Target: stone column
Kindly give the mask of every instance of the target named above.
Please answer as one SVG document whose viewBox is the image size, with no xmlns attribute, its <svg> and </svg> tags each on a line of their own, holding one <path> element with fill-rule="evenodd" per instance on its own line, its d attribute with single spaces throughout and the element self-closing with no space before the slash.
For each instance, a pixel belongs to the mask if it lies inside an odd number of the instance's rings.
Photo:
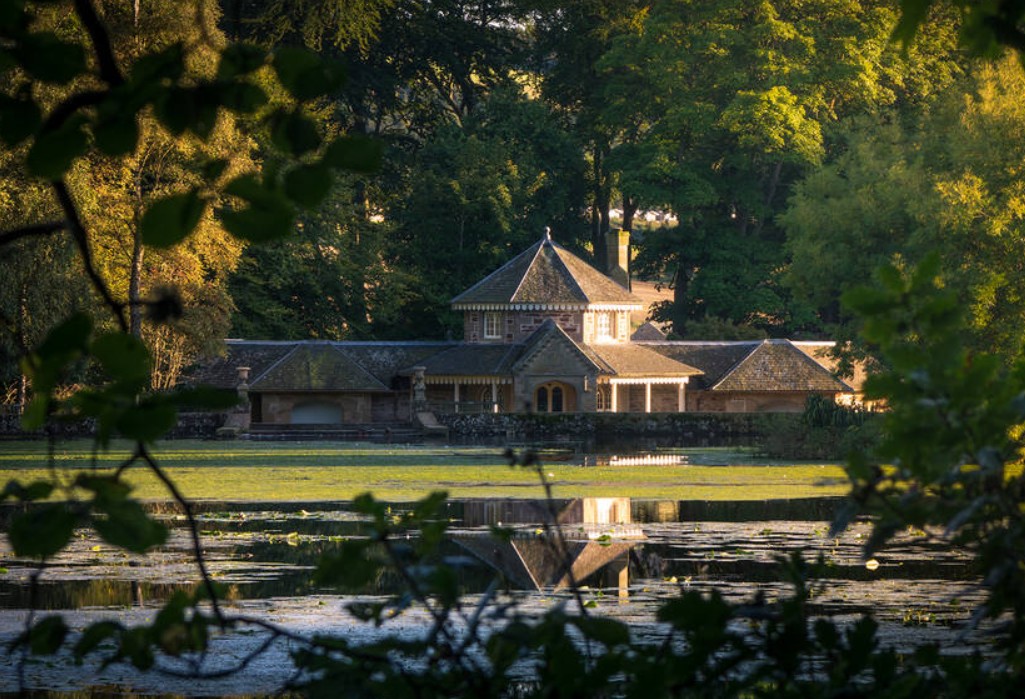
<svg viewBox="0 0 1025 699">
<path fill-rule="evenodd" d="M 248 394 L 249 386 L 247 382 L 250 374 L 251 368 L 247 366 L 240 366 L 236 368 L 238 380 L 237 391 L 240 400 L 244 405 L 249 403 Z"/>
<path fill-rule="evenodd" d="M 412 386 L 412 407 L 413 413 L 424 412 L 427 408 L 425 377 L 426 366 L 416 366 L 411 370 L 413 371 Z"/>
</svg>

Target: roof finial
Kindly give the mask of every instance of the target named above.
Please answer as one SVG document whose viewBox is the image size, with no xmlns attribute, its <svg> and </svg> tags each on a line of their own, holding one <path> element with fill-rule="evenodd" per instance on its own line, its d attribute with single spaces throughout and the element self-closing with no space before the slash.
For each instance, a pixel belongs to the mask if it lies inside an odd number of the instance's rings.
<svg viewBox="0 0 1025 699">
<path fill-rule="evenodd" d="M 551 234 L 551 228 L 547 225 L 544 230 L 544 239 L 547 243 L 552 241 Z"/>
</svg>

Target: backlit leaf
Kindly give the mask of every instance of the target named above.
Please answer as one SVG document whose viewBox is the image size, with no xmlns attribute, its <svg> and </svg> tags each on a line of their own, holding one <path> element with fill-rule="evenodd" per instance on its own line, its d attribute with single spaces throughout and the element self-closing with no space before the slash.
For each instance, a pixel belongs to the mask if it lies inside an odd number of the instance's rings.
<svg viewBox="0 0 1025 699">
<path fill-rule="evenodd" d="M 373 173 L 380 169 L 383 155 L 383 146 L 381 142 L 367 137 L 352 136 L 338 138 L 329 145 L 322 161 L 329 166 L 359 173 Z"/>
<path fill-rule="evenodd" d="M 96 145 L 101 151 L 110 156 L 119 156 L 131 153 L 135 150 L 139 136 L 139 129 L 133 114 L 129 113 L 99 120 L 93 127 L 93 134 Z"/>
<path fill-rule="evenodd" d="M 73 161 L 84 153 L 88 145 L 88 139 L 83 128 L 85 121 L 83 117 L 77 116 L 69 119 L 64 125 L 57 129 L 40 133 L 30 148 L 26 158 L 26 165 L 31 173 L 40 177 L 51 180 L 59 180 L 70 167 Z"/>
<path fill-rule="evenodd" d="M 242 43 L 235 43 L 226 47 L 221 54 L 217 72 L 217 77 L 222 80 L 230 79 L 253 72 L 263 66 L 267 59 L 267 51 L 255 45 Z"/>
<path fill-rule="evenodd" d="M 41 81 L 58 84 L 66 84 L 86 70 L 85 52 L 79 44 L 62 41 L 57 35 L 50 32 L 38 32 L 23 36 L 19 45 L 13 52 L 21 64 L 28 73 Z"/>
<path fill-rule="evenodd" d="M 299 111 L 280 111 L 271 117 L 271 135 L 272 141 L 276 147 L 294 156 L 300 156 L 316 149 L 320 144 L 321 140 L 314 122 Z"/>
<path fill-rule="evenodd" d="M 52 493 L 54 489 L 54 484 L 50 482 L 38 480 L 31 483 L 27 486 L 22 485 L 18 480 L 10 480 L 6 485 L 2 492 L 0 492 L 0 503 L 9 497 L 24 502 L 28 502 L 47 499 Z"/>
<path fill-rule="evenodd" d="M 161 50 L 144 55 L 135 61 L 132 66 L 130 75 L 132 82 L 137 84 L 156 83 L 163 81 L 176 81 L 184 73 L 184 50 L 181 43 L 175 43 Z"/>
<path fill-rule="evenodd" d="M 93 355 L 111 378 L 128 382 L 148 381 L 151 365 L 149 351 L 141 340 L 129 334 L 120 332 L 109 332 L 101 335 L 93 342 L 91 349 Z"/>
<path fill-rule="evenodd" d="M 92 624 L 85 629 L 73 648 L 73 652 L 76 658 L 80 659 L 89 653 L 97 649 L 105 641 L 114 637 L 118 634 L 123 631 L 123 627 L 118 623 L 111 621 L 101 621 Z"/>
<path fill-rule="evenodd" d="M 168 533 L 164 525 L 153 520 L 147 515 L 140 504 L 134 500 L 97 497 L 93 504 L 95 511 L 107 517 L 94 519 L 93 526 L 103 539 L 109 543 L 135 553 L 144 553 L 152 547 L 161 545 L 166 542 Z"/>
<path fill-rule="evenodd" d="M 226 193 L 237 197 L 245 202 L 246 206 L 237 210 L 223 209 L 220 214 L 222 222 L 229 232 L 242 239 L 258 242 L 282 238 L 291 232 L 295 214 L 294 209 L 282 192 L 266 188 L 254 175 L 244 175 L 232 181 L 225 189 Z"/>
<path fill-rule="evenodd" d="M 285 175 L 284 182 L 285 193 L 291 200 L 307 208 L 312 208 L 320 204 L 326 197 L 329 192 L 333 182 L 333 175 L 329 168 L 319 165 L 301 165 L 291 170 Z"/>
<path fill-rule="evenodd" d="M 182 241 L 197 227 L 207 204 L 195 189 L 184 193 L 168 196 L 150 205 L 140 221 L 140 231 L 145 244 L 163 248 L 169 247 Z"/>
<path fill-rule="evenodd" d="M 44 618 L 32 626 L 29 632 L 29 646 L 33 655 L 49 655 L 58 651 L 70 630 L 61 616 L 52 615 Z"/>
<path fill-rule="evenodd" d="M 296 100 L 305 101 L 322 96 L 342 86 L 345 81 L 345 70 L 340 62 L 322 58 L 307 49 L 291 47 L 282 47 L 275 51 L 272 64 L 280 82 Z"/>
<path fill-rule="evenodd" d="M 35 101 L 30 99 L 16 99 L 0 96 L 0 138 L 9 146 L 17 145 L 36 132 L 42 121 L 41 111 Z"/>
<path fill-rule="evenodd" d="M 53 504 L 31 509 L 13 519 L 8 530 L 8 538 L 17 556 L 42 559 L 52 556 L 64 548 L 70 540 L 76 523 L 76 518 L 64 504 Z"/>
<path fill-rule="evenodd" d="M 134 440 L 151 443 L 164 436 L 174 427 L 177 421 L 177 410 L 164 400 L 141 403 L 128 409 L 119 416 L 114 426 L 122 436 Z"/>
</svg>

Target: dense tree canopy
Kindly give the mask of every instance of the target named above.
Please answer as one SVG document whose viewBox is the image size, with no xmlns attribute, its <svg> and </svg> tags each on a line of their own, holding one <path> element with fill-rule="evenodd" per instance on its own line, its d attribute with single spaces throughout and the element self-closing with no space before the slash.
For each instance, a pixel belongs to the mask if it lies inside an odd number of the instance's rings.
<svg viewBox="0 0 1025 699">
<path fill-rule="evenodd" d="M 884 263 L 917 264 L 929 253 L 940 254 L 947 283 L 956 289 L 968 309 L 977 347 L 995 349 L 1014 357 L 1025 345 L 1025 279 L 1021 263 L 1025 242 L 1025 110 L 1025 79 L 1019 66 L 1008 60 L 995 66 L 981 66 L 944 92 L 927 115 L 881 123 L 880 117 L 851 123 L 844 152 L 834 161 L 810 175 L 799 186 L 782 221 L 788 232 L 788 246 L 793 262 L 787 277 L 789 287 L 817 309 L 824 320 L 835 324 L 847 320 L 839 314 L 838 293 L 865 283 L 874 269 Z"/>
<path fill-rule="evenodd" d="M 984 228 L 1013 228 L 1013 177 L 1000 169 L 1017 151 L 981 137 L 986 119 L 1009 118 L 979 111 L 975 128 L 960 120 L 956 95 L 977 94 L 972 110 L 994 101 L 969 85 L 1008 79 L 987 78 L 955 50 L 958 17 L 928 2 L 899 31 L 916 39 L 905 47 L 890 37 L 900 13 L 896 0 L 654 2 L 519 0 L 245 2 L 225 0 L 183 11 L 177 3 L 101 3 L 102 19 L 111 25 L 116 59 L 129 68 L 141 53 L 186 36 L 189 71 L 197 81 L 215 77 L 215 54 L 225 37 L 267 47 L 305 47 L 346 68 L 323 96 L 300 103 L 257 73 L 267 101 L 216 121 L 203 136 L 167 128 L 158 113 L 143 113 L 132 126 L 138 136 L 126 158 L 101 128 L 95 135 L 96 154 L 66 177 L 87 221 L 101 231 L 94 244 L 98 269 L 130 310 L 131 325 L 157 352 L 154 386 L 168 386 L 190 360 L 218 350 L 220 338 L 439 338 L 458 331 L 447 300 L 537 237 L 544 228 L 601 265 L 613 207 L 622 210 L 621 227 L 635 230 L 636 272 L 672 286 L 675 299 L 655 312 L 681 336 L 831 335 L 840 321 L 839 294 L 881 259 L 914 259 L 939 236 L 954 261 L 957 240 Z M 276 149 L 296 149 L 308 162 L 288 180 L 291 195 L 325 197 L 319 208 L 303 215 L 293 237 L 257 249 L 227 235 L 217 193 L 203 192 L 198 236 L 175 250 L 146 247 L 139 233 L 142 213 L 155 201 L 197 185 L 212 166 L 224 184 L 246 170 L 280 178 Z M 959 284 L 977 312 L 979 328 L 1016 311 L 1016 272 L 981 261 L 1014 259 L 1012 237 L 990 234 L 987 252 L 967 251 Z M 25 314 L 31 299 L 12 285 L 0 292 L 5 326 L 5 380 L 14 385 L 16 349 L 41 331 L 26 319 L 58 315 L 89 297 L 75 292 L 51 309 Z M 385 147 L 384 167 L 377 174 L 328 173 L 316 154 L 322 138 L 344 133 L 366 135 Z M 7 165 L 5 228 L 44 220 L 54 205 L 44 188 L 33 202 L 29 177 Z M 144 321 L 141 309 L 173 283 L 186 315 L 159 330 Z M 78 270 L 57 248 L 26 245 L 18 253 L 50 260 L 54 288 L 71 289 Z M 645 208 L 673 213 L 680 224 L 647 232 L 634 215 Z M 59 34 L 82 30 L 55 10 L 37 20 Z M 280 221 L 288 206 L 270 194 L 262 220 Z M 942 207 L 976 211 L 974 219 L 939 221 Z M 49 85 L 50 101 L 77 86 Z M 990 331 L 987 341 L 1009 346 L 1015 342 Z"/>
</svg>

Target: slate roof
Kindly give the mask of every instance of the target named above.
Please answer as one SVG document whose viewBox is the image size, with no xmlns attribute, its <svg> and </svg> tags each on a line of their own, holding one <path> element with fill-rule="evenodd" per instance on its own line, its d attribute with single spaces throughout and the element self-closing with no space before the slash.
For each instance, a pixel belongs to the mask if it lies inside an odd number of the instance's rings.
<svg viewBox="0 0 1025 699">
<path fill-rule="evenodd" d="M 601 344 L 588 346 L 588 351 L 598 357 L 609 373 L 622 377 L 684 377 L 700 375 L 701 370 L 644 346 L 633 344 Z"/>
<path fill-rule="evenodd" d="M 461 344 L 443 350 L 419 362 L 426 370 L 426 374 L 432 376 L 493 376 L 510 374 L 512 365 L 521 354 L 524 346 L 520 344 L 506 345 Z M 405 370 L 406 374 L 411 370 L 411 366 Z"/>
<path fill-rule="evenodd" d="M 297 343 L 293 342 L 270 342 L 226 340 L 226 352 L 224 356 L 205 361 L 189 371 L 186 381 L 190 384 L 202 384 L 222 388 L 234 388 L 239 384 L 237 367 L 244 366 L 250 367 L 250 382 L 264 373 L 267 369 L 294 349 Z"/>
<path fill-rule="evenodd" d="M 603 371 L 607 368 L 600 359 L 590 352 L 588 347 L 577 343 L 571 338 L 551 319 L 546 319 L 542 324 L 527 340 L 522 346 L 522 351 L 511 367 L 511 371 L 517 371 L 539 353 L 556 345 L 561 345 L 571 351 L 576 351 L 579 357 L 585 364 L 589 364 L 599 371 Z"/>
<path fill-rule="evenodd" d="M 634 342 L 643 341 L 662 341 L 666 340 L 666 334 L 656 325 L 652 322 L 648 321 L 640 325 L 629 338 Z"/>
<path fill-rule="evenodd" d="M 391 342 L 363 343 L 343 342 L 336 344 L 350 357 L 384 384 L 390 385 L 396 375 L 409 374 L 405 369 L 422 364 L 429 358 L 458 345 L 452 342 Z"/>
<path fill-rule="evenodd" d="M 484 306 L 535 305 L 548 306 L 585 306 L 595 304 L 612 304 L 643 308 L 643 301 L 581 259 L 547 237 L 541 240 L 465 291 L 451 300 L 452 306 L 456 310 Z"/>
<path fill-rule="evenodd" d="M 710 342 L 706 343 L 664 341 L 639 343 L 662 355 L 699 369 L 704 374 L 691 381 L 692 388 L 707 389 L 716 384 L 729 370 L 735 366 L 755 348 L 758 342 Z"/>
<path fill-rule="evenodd" d="M 840 360 L 831 354 L 837 343 L 830 341 L 793 341 L 794 346 L 835 374 L 840 366 Z M 854 361 L 851 367 L 851 375 L 842 377 L 842 381 L 856 391 L 861 391 L 864 382 L 868 375 L 868 367 L 864 361 Z"/>
<path fill-rule="evenodd" d="M 330 344 L 299 344 L 287 355 L 261 375 L 251 379 L 250 386 L 254 392 L 282 391 L 388 391 L 388 387 L 342 351 Z"/>
<path fill-rule="evenodd" d="M 851 392 L 851 387 L 839 380 L 824 366 L 787 340 L 766 340 L 759 342 L 682 342 L 642 343 L 658 353 L 688 363 L 703 371 L 705 375 L 695 387 L 716 391 L 771 391 L 775 392 L 794 391 Z"/>
<path fill-rule="evenodd" d="M 250 366 L 249 385 L 256 390 L 334 390 L 330 389 L 312 389 L 308 373 L 305 379 L 302 368 L 295 365 L 302 363 L 302 355 L 292 357 L 287 366 L 279 366 L 289 355 L 303 348 L 331 348 L 342 356 L 336 359 L 327 354 L 329 364 L 334 363 L 336 372 L 349 372 L 353 388 L 340 388 L 336 390 L 382 390 L 382 386 L 388 387 L 403 368 L 419 364 L 423 359 L 455 345 L 451 342 L 348 342 L 227 340 L 226 355 L 203 363 L 188 373 L 188 382 L 192 384 L 204 384 L 222 388 L 235 388 L 238 384 L 237 366 Z M 295 385 L 285 385 L 287 378 L 296 380 Z M 273 376 L 267 375 L 274 368 Z"/>
</svg>

